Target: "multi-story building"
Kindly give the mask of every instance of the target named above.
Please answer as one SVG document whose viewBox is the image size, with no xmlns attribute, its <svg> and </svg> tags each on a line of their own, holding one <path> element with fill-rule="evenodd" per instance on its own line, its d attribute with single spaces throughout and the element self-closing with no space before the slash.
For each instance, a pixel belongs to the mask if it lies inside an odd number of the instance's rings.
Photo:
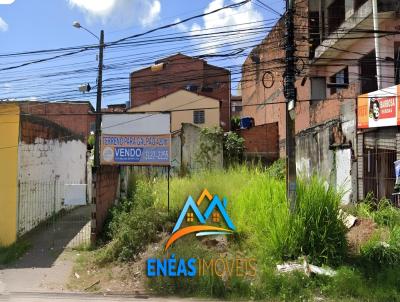
<svg viewBox="0 0 400 302">
<path fill-rule="evenodd" d="M 205 60 L 195 58 L 178 53 L 178 54 L 156 61 L 154 65 L 140 70 L 135 71 L 130 74 L 130 107 L 140 106 L 161 98 L 182 89 L 195 93 L 200 93 L 211 98 L 219 100 L 221 104 L 220 113 L 220 124 L 224 130 L 229 130 L 230 126 L 230 99 L 231 93 L 230 74 L 229 70 L 208 64 Z"/>
<path fill-rule="evenodd" d="M 296 162 L 299 173 L 309 174 L 317 173 L 333 185 L 346 191 L 342 202 L 355 201 L 364 198 L 367 193 L 373 191 L 376 197 L 390 197 L 394 183 L 394 174 L 393 161 L 399 157 L 396 144 L 398 136 L 397 126 L 391 128 L 357 129 L 357 97 L 362 94 L 375 91 L 379 88 L 387 88 L 399 83 L 399 65 L 400 37 L 397 33 L 400 27 L 399 10 L 399 0 L 377 0 L 377 9 L 373 10 L 373 0 L 300 0 L 296 2 L 295 20 L 296 40 L 297 97 L 295 122 L 296 136 Z M 244 109 L 243 115 L 254 116 L 256 124 L 278 121 L 281 156 L 284 156 L 286 114 L 283 94 L 284 46 L 282 37 L 285 31 L 282 19 L 258 47 L 253 51 L 244 64 L 242 90 Z"/>
</svg>

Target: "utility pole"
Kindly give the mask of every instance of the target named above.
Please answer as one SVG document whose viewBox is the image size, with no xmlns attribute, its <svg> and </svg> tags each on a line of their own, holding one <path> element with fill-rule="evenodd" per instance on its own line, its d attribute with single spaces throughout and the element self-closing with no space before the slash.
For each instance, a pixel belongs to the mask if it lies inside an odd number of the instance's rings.
<svg viewBox="0 0 400 302">
<path fill-rule="evenodd" d="M 100 33 L 99 46 L 99 61 L 98 68 L 97 91 L 96 109 L 95 132 L 95 136 L 94 159 L 94 173 L 100 165 L 100 147 L 101 125 L 102 118 L 101 113 L 102 89 L 102 79 L 103 61 L 104 39 L 104 32 L 102 29 Z"/>
<path fill-rule="evenodd" d="M 296 100 L 295 75 L 295 51 L 296 51 L 294 35 L 294 0 L 286 0 L 286 15 L 285 22 L 286 28 L 285 39 L 286 37 L 285 49 L 286 55 L 285 59 L 286 67 L 284 81 L 284 89 L 286 101 L 286 180 L 287 198 L 290 203 L 290 208 L 293 213 L 296 206 L 296 166 L 295 135 L 295 110 Z"/>
</svg>

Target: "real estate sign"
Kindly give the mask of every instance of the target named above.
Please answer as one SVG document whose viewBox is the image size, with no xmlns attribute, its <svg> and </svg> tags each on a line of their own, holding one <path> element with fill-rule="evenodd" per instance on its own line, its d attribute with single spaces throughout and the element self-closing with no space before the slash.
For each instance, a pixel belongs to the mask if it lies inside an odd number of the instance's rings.
<svg viewBox="0 0 400 302">
<path fill-rule="evenodd" d="M 400 107 L 399 103 L 400 85 L 397 85 L 358 96 L 357 112 L 358 122 L 358 128 L 366 128 L 383 127 L 400 125 L 400 112 L 399 114 Z"/>
<path fill-rule="evenodd" d="M 135 165 L 170 166 L 171 150 L 170 119 L 169 114 L 143 114 L 131 113 L 129 114 L 107 114 L 103 116 L 101 141 L 100 144 L 100 160 L 102 165 Z"/>
</svg>

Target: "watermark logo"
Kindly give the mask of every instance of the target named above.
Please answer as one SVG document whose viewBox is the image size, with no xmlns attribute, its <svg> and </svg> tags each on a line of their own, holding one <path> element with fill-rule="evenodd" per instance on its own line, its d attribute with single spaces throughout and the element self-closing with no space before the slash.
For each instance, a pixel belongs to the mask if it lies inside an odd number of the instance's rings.
<svg viewBox="0 0 400 302">
<path fill-rule="evenodd" d="M 236 229 L 227 212 L 227 200 L 225 197 L 221 200 L 217 195 L 212 196 L 205 188 L 195 203 L 193 196 L 189 196 L 181 212 L 170 237 L 165 246 L 165 252 L 177 240 L 182 237 L 189 234 L 195 233 L 197 237 L 201 236 L 225 234 L 226 235 L 232 234 Z M 213 223 L 225 222 L 228 228 L 225 228 L 213 225 L 208 225 L 207 222 L 211 217 Z M 207 197 L 209 203 L 203 214 L 200 210 L 200 207 Z M 181 227 L 184 221 L 190 224 L 198 221 L 198 225 L 192 225 L 185 227 Z"/>
<path fill-rule="evenodd" d="M 211 195 L 207 189 L 204 189 L 197 201 L 189 196 L 180 214 L 170 237 L 165 245 L 164 252 L 167 252 L 171 245 L 179 239 L 189 234 L 194 234 L 198 237 L 212 235 L 230 235 L 237 231 L 227 211 L 227 200 L 225 197 L 221 200 L 217 195 Z M 233 276 L 241 277 L 245 276 L 254 277 L 256 273 L 256 259 L 235 256 L 229 258 L 227 254 L 216 258 L 205 259 L 194 256 L 188 259 L 178 258 L 172 253 L 169 257 L 163 259 L 151 258 L 147 260 L 147 277 L 190 277 L 208 275 L 221 277 L 221 278 Z M 199 208 L 205 209 L 203 213 Z M 221 226 L 226 225 L 226 227 Z"/>
</svg>

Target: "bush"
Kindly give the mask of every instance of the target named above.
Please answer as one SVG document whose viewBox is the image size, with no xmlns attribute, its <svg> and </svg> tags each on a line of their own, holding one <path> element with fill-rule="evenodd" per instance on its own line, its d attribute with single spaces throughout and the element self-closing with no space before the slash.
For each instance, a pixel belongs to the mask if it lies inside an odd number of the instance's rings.
<svg viewBox="0 0 400 302">
<path fill-rule="evenodd" d="M 393 206 L 390 200 L 386 199 L 381 199 L 380 201 L 376 201 L 372 194 L 368 194 L 366 198 L 360 203 L 356 207 L 356 213 L 358 216 L 373 219 L 378 225 L 382 226 L 386 226 L 391 229 L 396 226 L 400 226 L 400 209 Z"/>
<path fill-rule="evenodd" d="M 224 164 L 229 167 L 231 165 L 240 163 L 243 157 L 244 149 L 244 139 L 240 137 L 237 133 L 233 132 L 229 132 L 224 135 L 223 147 L 224 163 Z"/>
<path fill-rule="evenodd" d="M 98 263 L 103 263 L 116 260 L 121 261 L 127 261 L 135 259 L 136 255 L 144 250 L 147 245 L 158 240 L 158 234 L 162 231 L 166 224 L 170 219 L 167 214 L 160 214 L 154 206 L 154 199 L 152 185 L 150 181 L 139 179 L 136 183 L 135 193 L 132 199 L 121 200 L 118 206 L 112 209 L 108 223 L 105 227 L 108 238 L 112 240 L 99 251 L 97 259 Z"/>
<path fill-rule="evenodd" d="M 400 265 L 400 227 L 395 227 L 391 230 L 388 241 L 382 241 L 380 236 L 375 236 L 365 244 L 361 248 L 360 254 L 361 258 L 361 263 L 368 271 L 373 273 L 378 270 L 381 270 L 382 268 L 393 267 Z"/>
<path fill-rule="evenodd" d="M 298 236 L 298 243 L 294 254 L 304 254 L 310 257 L 311 261 L 317 264 L 339 265 L 346 256 L 347 250 L 346 229 L 342 222 L 338 217 L 340 201 L 342 196 L 331 187 L 326 188 L 323 182 L 315 177 L 313 177 L 309 180 L 303 180 L 298 182 L 297 197 L 297 202 L 295 212 L 292 223 L 292 230 L 293 236 Z"/>
</svg>

